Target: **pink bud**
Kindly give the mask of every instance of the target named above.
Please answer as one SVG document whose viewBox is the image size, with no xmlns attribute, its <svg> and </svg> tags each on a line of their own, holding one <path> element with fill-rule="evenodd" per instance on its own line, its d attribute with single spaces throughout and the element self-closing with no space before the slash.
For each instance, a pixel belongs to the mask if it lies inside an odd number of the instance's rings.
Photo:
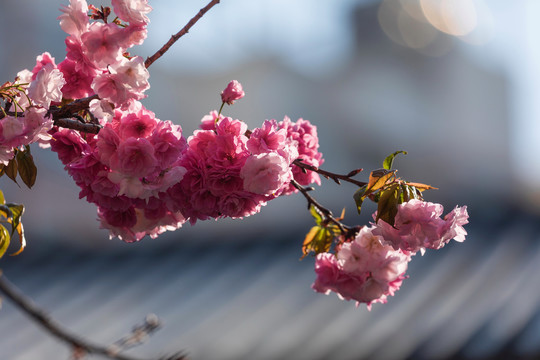
<svg viewBox="0 0 540 360">
<path fill-rule="evenodd" d="M 222 101 L 230 105 L 234 104 L 234 101 L 243 98 L 245 95 L 242 86 L 238 81 L 234 80 L 232 80 L 221 94 Z"/>
</svg>

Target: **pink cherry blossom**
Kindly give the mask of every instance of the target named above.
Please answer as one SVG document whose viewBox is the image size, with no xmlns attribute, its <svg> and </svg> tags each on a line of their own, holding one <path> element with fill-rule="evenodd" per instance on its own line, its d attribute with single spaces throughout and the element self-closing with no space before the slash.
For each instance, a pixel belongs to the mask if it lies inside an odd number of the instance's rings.
<svg viewBox="0 0 540 360">
<path fill-rule="evenodd" d="M 107 124 L 99 133 L 97 137 L 96 147 L 97 147 L 96 151 L 99 158 L 105 165 L 110 166 L 111 159 L 116 153 L 120 144 L 120 138 L 116 132 L 110 124 Z"/>
<path fill-rule="evenodd" d="M 466 233 L 462 226 L 468 222 L 468 215 L 465 207 L 461 208 L 457 207 L 442 220 L 441 216 L 444 210 L 442 204 L 427 202 L 416 199 L 413 199 L 405 203 L 398 205 L 398 211 L 393 226 L 381 220 L 377 222 L 374 233 L 381 236 L 395 248 L 414 253 L 419 251 L 423 253 L 426 248 L 433 249 L 440 249 L 449 242 L 453 237 L 458 241 L 464 241 Z"/>
<path fill-rule="evenodd" d="M 127 139 L 131 137 L 138 138 L 145 138 L 152 134 L 153 130 L 157 126 L 157 122 L 155 118 L 155 114 L 145 108 L 140 107 L 136 108 L 130 109 L 122 114 L 117 125 L 117 132 L 121 139 Z M 136 103 L 140 105 L 137 101 Z"/>
<path fill-rule="evenodd" d="M 81 37 L 81 41 L 83 53 L 97 68 L 105 68 L 109 65 L 116 64 L 121 58 L 123 51 L 118 40 L 120 35 L 121 30 L 116 24 L 112 23 L 106 24 L 98 22 L 95 22 L 90 25 L 88 29 Z"/>
<path fill-rule="evenodd" d="M 319 253 L 316 258 L 315 270 L 317 277 L 312 287 L 315 291 L 327 294 L 333 291 L 341 298 L 347 300 L 355 300 L 359 303 L 366 303 L 369 310 L 374 302 L 386 303 L 388 296 L 392 296 L 400 287 L 410 260 L 410 255 L 400 250 L 394 250 L 391 246 L 386 245 L 382 237 L 375 235 L 372 228 L 363 227 L 352 242 L 345 242 L 338 251 L 336 256 L 329 253 Z"/>
<path fill-rule="evenodd" d="M 148 0 L 112 0 L 111 3 L 113 7 L 115 12 L 120 19 L 133 25 L 145 25 L 149 23 L 149 19 L 146 15 L 151 12 L 152 8 L 148 4 Z"/>
<path fill-rule="evenodd" d="M 91 86 L 93 90 L 97 93 L 100 98 L 108 101 L 112 103 L 117 106 L 120 106 L 128 101 L 130 98 L 128 90 L 122 80 L 121 76 L 115 74 L 105 73 L 95 77 Z"/>
<path fill-rule="evenodd" d="M 146 96 L 142 93 L 149 88 L 148 79 L 149 75 L 144 65 L 142 58 L 136 57 L 130 60 L 124 59 L 109 67 L 109 71 L 95 77 L 91 86 L 94 91 L 103 99 L 111 102 L 119 107 L 127 104 L 131 100 L 140 100 Z"/>
<path fill-rule="evenodd" d="M 123 58 L 118 62 L 109 66 L 109 71 L 113 74 L 118 74 L 121 82 L 124 83 L 132 94 L 141 94 L 150 87 L 148 80 L 149 76 L 149 73 L 144 64 L 144 60 L 139 56 L 135 56 L 129 60 L 125 58 Z M 142 98 L 141 95 L 138 95 L 138 99 Z"/>
<path fill-rule="evenodd" d="M 79 99 L 90 95 L 93 91 L 91 87 L 93 76 L 81 71 L 77 71 L 77 63 L 67 58 L 58 65 L 58 68 L 61 72 L 66 82 L 64 86 L 61 89 L 64 98 L 71 99 Z"/>
<path fill-rule="evenodd" d="M 210 114 L 204 116 L 201 120 L 200 129 L 205 130 L 215 130 L 216 128 L 216 123 L 221 121 L 221 120 L 225 118 L 225 116 L 221 114 L 220 113 L 218 117 L 218 113 L 215 109 L 209 113 Z"/>
<path fill-rule="evenodd" d="M 142 45 L 144 41 L 147 37 L 148 33 L 147 27 L 143 25 L 129 25 L 121 30 L 118 35 L 118 40 L 121 47 L 127 49 L 132 47 L 136 45 Z"/>
<path fill-rule="evenodd" d="M 115 170 L 127 175 L 140 178 L 151 173 L 157 165 L 157 161 L 154 155 L 154 148 L 148 140 L 144 138 L 129 138 L 121 143 L 120 142 L 116 154 L 110 159 L 111 169 Z"/>
<path fill-rule="evenodd" d="M 70 35 L 78 37 L 86 31 L 89 25 L 88 10 L 87 2 L 84 0 L 70 0 L 70 6 L 62 5 L 60 11 L 64 12 L 57 18 L 60 22 L 60 25 L 63 31 Z"/>
<path fill-rule="evenodd" d="M 49 132 L 53 126 L 53 119 L 46 117 L 47 109 L 31 107 L 27 109 L 25 113 L 24 119 L 25 125 L 25 131 L 26 135 L 24 141 L 25 144 L 35 143 L 35 142 L 39 143 L 41 147 L 48 147 L 48 141 L 52 138 Z"/>
<path fill-rule="evenodd" d="M 298 152 L 298 158 L 307 164 L 318 167 L 322 165 L 323 161 L 322 155 L 318 150 L 319 145 L 316 127 L 311 124 L 308 120 L 300 119 L 296 122 L 293 122 L 286 116 L 283 121 L 278 124 L 278 128 L 286 130 L 288 139 L 292 141 L 296 142 L 296 149 Z M 306 186 L 313 183 L 320 185 L 320 178 L 318 174 L 309 170 L 305 171 L 297 166 L 293 166 L 293 173 L 294 179 L 301 185 Z M 283 194 L 288 194 L 298 191 L 291 184 Z"/>
<path fill-rule="evenodd" d="M 182 135 L 182 131 L 180 126 L 176 125 L 169 121 L 162 121 L 158 123 L 149 139 L 155 148 L 155 156 L 161 168 L 168 168 L 178 161 L 179 161 L 181 153 L 186 149 L 187 143 L 185 139 Z"/>
<path fill-rule="evenodd" d="M 13 116 L 7 116 L 0 120 L 2 127 L 2 132 L 1 137 L 2 143 L 6 143 L 15 141 L 15 145 L 19 142 L 18 139 L 25 131 L 25 127 L 22 118 Z"/>
<path fill-rule="evenodd" d="M 242 86 L 238 81 L 234 80 L 232 80 L 227 86 L 221 94 L 222 101 L 227 104 L 230 105 L 234 104 L 234 101 L 238 100 L 244 97 L 245 95 Z"/>
<path fill-rule="evenodd" d="M 30 80 L 35 80 L 38 73 L 42 68 L 48 65 L 52 65 L 52 68 L 56 68 L 55 59 L 48 52 L 44 52 L 44 53 L 36 57 L 36 64 L 34 68 L 32 70 L 32 79 Z"/>
<path fill-rule="evenodd" d="M 279 129 L 275 120 L 265 120 L 262 126 L 253 130 L 247 143 L 247 146 L 251 153 L 256 154 L 282 150 L 287 144 L 287 131 L 284 129 Z"/>
<path fill-rule="evenodd" d="M 96 119 L 98 119 L 99 123 L 103 126 L 112 120 L 114 116 L 114 110 L 112 104 L 105 100 L 99 99 L 95 99 L 90 102 L 89 106 L 89 110 Z"/>
<path fill-rule="evenodd" d="M 61 72 L 53 64 L 48 63 L 38 71 L 35 79 L 30 84 L 28 88 L 28 95 L 32 100 L 34 104 L 41 106 L 48 110 L 51 102 L 60 102 L 62 98 L 62 94 L 61 89 L 66 83 Z"/>
<path fill-rule="evenodd" d="M 247 191 L 262 195 L 270 195 L 275 194 L 286 184 L 292 179 L 292 172 L 288 162 L 281 156 L 276 153 L 261 153 L 263 154 L 253 155 L 247 158 L 240 172 L 240 176 L 243 180 L 243 188 Z"/>
<path fill-rule="evenodd" d="M 85 55 L 82 43 L 80 39 L 73 36 L 69 36 L 65 39 L 66 49 L 66 58 L 74 62 L 76 71 L 93 77 L 102 72 L 96 65 L 89 57 Z"/>
</svg>

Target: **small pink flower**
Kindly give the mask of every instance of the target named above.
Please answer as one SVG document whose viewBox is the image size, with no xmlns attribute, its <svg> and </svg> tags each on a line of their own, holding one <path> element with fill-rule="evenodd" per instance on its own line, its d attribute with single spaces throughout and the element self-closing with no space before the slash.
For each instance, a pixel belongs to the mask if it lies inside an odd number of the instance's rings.
<svg viewBox="0 0 540 360">
<path fill-rule="evenodd" d="M 38 72 L 44 67 L 51 63 L 52 67 L 52 68 L 56 68 L 55 60 L 51 55 L 50 53 L 46 52 L 44 52 L 44 53 L 36 57 L 36 64 L 35 66 L 32 70 L 32 80 L 35 80 Z"/>
<path fill-rule="evenodd" d="M 359 303 L 366 303 L 369 310 L 374 302 L 386 303 L 388 296 L 392 296 L 400 287 L 406 271 L 410 256 L 400 250 L 394 250 L 390 245 L 385 245 L 381 237 L 373 234 L 373 228 L 363 227 L 353 241 L 344 243 L 338 251 L 337 257 L 329 253 L 319 253 L 316 258 L 315 270 L 317 277 L 312 287 L 315 291 L 328 294 L 333 290 L 341 299 L 350 300 L 355 300 Z"/>
<path fill-rule="evenodd" d="M 121 141 L 118 135 L 110 124 L 108 124 L 98 133 L 96 145 L 97 149 L 94 150 L 99 158 L 105 165 L 110 166 L 110 162 L 112 157 L 116 154 Z"/>
<path fill-rule="evenodd" d="M 95 99 L 90 102 L 89 107 L 90 111 L 99 122 L 103 126 L 114 118 L 114 110 L 112 104 L 105 100 Z"/>
<path fill-rule="evenodd" d="M 281 150 L 287 145 L 287 131 L 283 129 L 278 129 L 277 124 L 275 120 L 266 120 L 261 127 L 253 130 L 247 143 L 247 146 L 251 153 L 256 154 Z"/>
<path fill-rule="evenodd" d="M 24 134 L 25 128 L 22 118 L 18 117 L 10 116 L 5 116 L 0 122 L 2 131 L 1 142 L 4 143 L 10 142 L 14 140 L 18 142 L 17 138 Z M 14 146 L 20 145 L 19 143 Z"/>
<path fill-rule="evenodd" d="M 112 23 L 108 24 L 104 24 L 99 22 L 95 22 L 90 25 L 88 29 L 81 37 L 81 42 L 84 55 L 98 68 L 105 68 L 109 65 L 115 64 L 122 59 L 122 50 L 119 40 L 121 30 L 117 25 Z"/>
<path fill-rule="evenodd" d="M 218 113 L 215 109 L 209 113 L 209 114 L 204 116 L 201 120 L 200 129 L 205 130 L 215 130 L 216 128 L 216 122 L 219 122 L 226 117 L 221 114 L 219 114 L 219 119 L 218 117 Z"/>
<path fill-rule="evenodd" d="M 65 99 L 77 99 L 89 96 L 92 92 L 91 84 L 93 80 L 93 76 L 77 70 L 77 66 L 75 62 L 67 58 L 58 65 L 58 69 L 61 71 L 66 82 L 61 90 Z"/>
<path fill-rule="evenodd" d="M 66 50 L 66 58 L 74 62 L 75 66 L 77 72 L 81 72 L 89 75 L 90 76 L 94 76 L 102 72 L 102 71 L 97 68 L 93 61 L 88 58 L 84 53 L 83 45 L 80 39 L 74 36 L 69 36 L 65 38 Z"/>
<path fill-rule="evenodd" d="M 147 37 L 148 31 L 146 25 L 129 25 L 122 29 L 118 36 L 119 40 L 120 46 L 126 49 L 130 48 L 136 45 L 141 45 Z"/>
<path fill-rule="evenodd" d="M 51 102 L 60 102 L 62 99 L 62 88 L 66 83 L 61 72 L 51 63 L 48 63 L 39 70 L 34 80 L 30 84 L 28 88 L 28 95 L 32 100 L 34 104 L 41 106 L 48 110 Z"/>
<path fill-rule="evenodd" d="M 96 76 L 93 81 L 91 87 L 98 95 L 102 99 L 104 99 L 116 105 L 116 106 L 120 106 L 129 100 L 130 98 L 128 90 L 122 80 L 121 76 L 117 74 L 103 73 L 103 74 Z"/>
<path fill-rule="evenodd" d="M 142 108 L 137 112 L 127 112 L 121 117 L 118 125 L 117 132 L 122 139 L 126 139 L 130 137 L 139 138 L 148 137 L 153 131 L 157 124 L 154 113 L 143 108 Z"/>
<path fill-rule="evenodd" d="M 53 138 L 54 139 L 51 143 L 51 149 L 56 152 L 59 158 L 64 165 L 68 164 L 81 158 L 83 153 L 87 153 L 91 151 L 91 149 L 81 136 L 79 132 L 67 129 L 62 129 L 54 133 Z"/>
<path fill-rule="evenodd" d="M 238 100 L 244 97 L 245 95 L 244 90 L 243 92 L 242 86 L 238 81 L 234 80 L 232 80 L 221 94 L 222 102 L 226 103 L 230 105 L 234 104 L 234 101 Z"/>
<path fill-rule="evenodd" d="M 114 74 L 118 74 L 121 82 L 125 84 L 129 88 L 131 93 L 141 94 L 150 87 L 148 80 L 149 76 L 149 73 L 144 64 L 144 60 L 140 56 L 136 56 L 129 60 L 125 58 L 109 67 L 109 71 Z"/>
<path fill-rule="evenodd" d="M 84 0 L 70 0 L 70 6 L 62 5 L 60 11 L 64 13 L 57 17 L 60 22 L 61 29 L 68 34 L 78 37 L 87 30 L 89 23 L 87 2 Z"/>
<path fill-rule="evenodd" d="M 240 172 L 240 176 L 243 180 L 244 189 L 253 193 L 263 195 L 269 195 L 276 194 L 285 185 L 292 180 L 292 171 L 287 161 L 281 156 L 275 153 L 262 153 L 264 154 L 253 155 L 247 158 L 245 163 Z"/>
<path fill-rule="evenodd" d="M 112 0 L 111 3 L 113 7 L 115 12 L 120 19 L 133 25 L 145 25 L 149 23 L 149 19 L 146 15 L 153 9 L 149 6 L 147 0 Z"/>
<path fill-rule="evenodd" d="M 443 236 L 444 242 L 449 241 L 452 239 L 459 242 L 463 242 L 467 233 L 463 226 L 469 223 L 468 218 L 467 206 L 460 207 L 456 206 L 453 210 L 444 217 L 446 223 L 443 229 Z"/>
<path fill-rule="evenodd" d="M 153 172 L 157 162 L 156 158 L 154 156 L 154 148 L 148 140 L 144 138 L 129 138 L 119 144 L 116 154 L 110 159 L 111 169 L 117 170 L 128 176 L 139 177 L 143 177 Z"/>
<path fill-rule="evenodd" d="M 465 207 L 461 208 L 457 207 L 442 220 L 441 216 L 444 210 L 442 204 L 427 202 L 416 199 L 413 199 L 405 203 L 398 205 L 398 210 L 395 220 L 394 227 L 380 219 L 375 226 L 374 233 L 381 236 L 387 241 L 396 249 L 401 249 L 408 252 L 415 253 L 419 251 L 423 254 L 426 248 L 433 249 L 439 249 L 446 245 L 453 237 L 458 241 L 464 241 L 466 233 L 463 227 L 468 221 L 468 215 Z"/>
<path fill-rule="evenodd" d="M 41 147 L 48 147 L 48 143 L 52 136 L 49 133 L 53 126 L 53 119 L 46 117 L 47 109 L 31 107 L 27 109 L 24 117 L 26 138 L 25 139 L 25 143 L 31 143 L 38 142 Z"/>
<path fill-rule="evenodd" d="M 292 122 L 289 117 L 285 117 L 283 121 L 278 124 L 278 128 L 286 130 L 288 140 L 295 143 L 298 156 L 304 163 L 317 167 L 321 166 L 323 162 L 322 154 L 318 150 L 319 145 L 318 142 L 317 130 L 315 126 L 311 124 L 308 120 L 300 119 L 296 122 Z M 305 186 L 314 183 L 320 185 L 320 178 L 317 173 L 309 170 L 305 171 L 297 166 L 293 166 L 293 175 L 295 180 L 300 184 Z M 291 184 L 284 194 L 288 194 L 298 191 Z"/>
<path fill-rule="evenodd" d="M 182 134 L 182 130 L 180 126 L 176 125 L 169 121 L 160 121 L 149 139 L 154 146 L 156 158 L 162 168 L 168 168 L 178 161 L 182 152 L 186 149 L 187 143 Z"/>
</svg>

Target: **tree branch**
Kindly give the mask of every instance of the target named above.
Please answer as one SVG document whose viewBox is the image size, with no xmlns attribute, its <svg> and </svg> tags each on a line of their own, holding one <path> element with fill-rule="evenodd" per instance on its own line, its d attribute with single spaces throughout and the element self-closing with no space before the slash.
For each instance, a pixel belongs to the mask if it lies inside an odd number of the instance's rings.
<svg viewBox="0 0 540 360">
<path fill-rule="evenodd" d="M 336 218 L 335 218 L 333 214 L 330 210 L 323 206 L 313 197 L 309 193 L 310 190 L 313 190 L 313 188 L 306 188 L 300 185 L 297 181 L 293 179 L 291 183 L 295 188 L 299 190 L 306 199 L 308 203 L 308 210 L 311 205 L 318 209 L 325 218 L 329 221 L 335 224 L 340 230 L 342 234 L 346 236 L 352 232 L 356 232 L 356 228 L 347 226 L 342 223 Z"/>
<path fill-rule="evenodd" d="M 133 341 L 130 341 L 130 337 L 124 338 L 113 344 L 113 346 L 106 347 L 91 343 L 84 339 L 71 333 L 65 329 L 53 319 L 43 310 L 38 307 L 19 290 L 0 272 L 0 292 L 4 293 L 16 306 L 55 337 L 72 346 L 74 350 L 77 354 L 92 354 L 101 355 L 116 360 L 140 360 L 130 356 L 119 354 L 119 350 L 123 350 L 122 346 L 126 346 L 126 344 L 132 345 Z M 141 330 L 146 330 L 148 334 L 158 328 L 158 324 L 156 324 L 153 318 L 147 318 L 147 324 L 134 328 L 133 332 L 133 337 L 140 338 Z M 179 354 L 173 359 L 177 360 L 186 359 L 183 355 Z"/>
<path fill-rule="evenodd" d="M 327 179 L 330 178 L 336 182 L 337 184 L 341 184 L 340 181 L 341 180 L 354 184 L 361 187 L 367 184 L 367 183 L 359 181 L 351 178 L 359 173 L 364 169 L 357 169 L 352 171 L 345 175 L 338 174 L 323 170 L 317 167 L 304 163 L 300 159 L 296 159 L 293 164 L 301 168 L 305 171 L 308 170 L 313 171 L 321 175 Z"/>
<path fill-rule="evenodd" d="M 86 133 L 98 134 L 102 127 L 101 125 L 92 123 L 85 123 L 80 121 L 76 119 L 68 118 L 63 118 L 54 120 L 54 125 L 61 127 L 79 131 Z"/>
<path fill-rule="evenodd" d="M 150 67 L 153 63 L 163 55 L 179 38 L 188 33 L 192 26 L 199 20 L 203 17 L 205 13 L 209 11 L 212 7 L 220 3 L 220 0 L 213 0 L 203 8 L 176 34 L 171 36 L 170 40 L 158 50 L 155 54 L 151 56 L 146 59 L 145 64 L 146 68 Z"/>
</svg>

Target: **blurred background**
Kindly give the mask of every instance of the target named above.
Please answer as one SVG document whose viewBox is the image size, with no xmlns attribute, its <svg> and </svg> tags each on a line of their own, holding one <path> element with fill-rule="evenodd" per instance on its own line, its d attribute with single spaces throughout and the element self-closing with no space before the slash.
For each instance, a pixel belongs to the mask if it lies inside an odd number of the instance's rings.
<svg viewBox="0 0 540 360">
<path fill-rule="evenodd" d="M 385 305 L 375 305 L 371 312 L 335 297 L 316 294 L 309 288 L 314 278 L 313 259 L 298 261 L 302 239 L 313 223 L 300 194 L 272 201 L 258 215 L 245 219 L 202 223 L 135 244 L 125 244 L 99 229 L 94 206 L 78 199 L 78 190 L 52 152 L 32 147 L 38 170 L 38 181 L 32 190 L 17 187 L 7 178 L 0 179 L 7 201 L 24 203 L 28 249 L 20 256 L 1 259 L 0 267 L 13 282 L 66 326 L 98 342 L 113 343 L 151 311 L 162 318 L 166 326 L 134 354 L 144 356 L 184 349 L 195 359 L 364 359 L 537 358 L 540 353 L 540 284 L 537 267 L 539 262 L 540 164 L 535 158 L 540 149 L 540 104 L 536 99 L 540 85 L 539 3 L 534 0 L 507 1 L 501 0 L 293 0 L 223 0 L 150 69 L 151 88 L 143 104 L 161 118 L 182 125 L 186 137 L 196 129 L 201 117 L 220 106 L 220 92 L 232 78 L 242 82 L 247 95 L 224 113 L 247 122 L 252 129 L 267 119 L 306 118 L 317 126 L 326 169 L 342 174 L 359 167 L 366 169 L 363 179 L 392 151 L 407 150 L 409 155 L 397 157 L 395 165 L 404 179 L 430 184 L 441 189 L 426 194 L 426 200 L 444 204 L 448 212 L 456 205 L 468 205 L 471 222 L 467 241 L 414 259 L 401 290 Z M 65 57 L 64 34 L 55 19 L 64 0 L 4 0 L 0 6 L 0 81 L 12 80 L 18 71 L 35 66 L 35 57 L 48 50 L 59 62 Z M 37 328 L 5 300 L 0 311 L 0 357 L 8 359 L 67 358 L 70 350 Z M 201 0 L 153 1 L 147 41 L 130 53 L 149 57 L 207 3 Z M 326 182 L 313 194 L 336 213 L 347 207 L 346 224 L 361 224 L 369 220 L 372 207 L 358 218 L 352 199 L 354 187 Z"/>
</svg>

